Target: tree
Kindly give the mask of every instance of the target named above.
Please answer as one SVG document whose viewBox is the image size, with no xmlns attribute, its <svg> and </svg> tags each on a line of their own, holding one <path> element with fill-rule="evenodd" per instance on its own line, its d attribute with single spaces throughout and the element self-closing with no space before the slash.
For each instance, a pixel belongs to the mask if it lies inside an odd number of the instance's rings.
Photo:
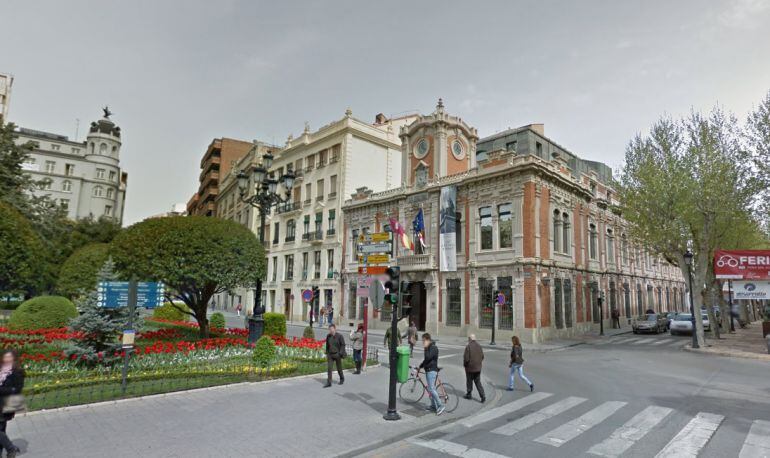
<svg viewBox="0 0 770 458">
<path fill-rule="evenodd" d="M 193 216 L 150 219 L 136 224 L 122 231 L 114 240 L 111 247 L 111 253 L 120 271 L 128 277 L 135 276 L 141 280 L 151 280 L 162 281 L 170 291 L 167 295 L 167 301 L 172 304 L 176 300 L 184 302 L 190 310 L 184 312 L 194 317 L 199 324 L 201 337 L 209 337 L 209 326 L 207 315 L 207 305 L 214 294 L 254 284 L 264 275 L 265 257 L 263 248 L 253 233 L 243 226 L 233 221 Z"/>
<path fill-rule="evenodd" d="M 30 223 L 23 215 L 6 203 L 0 202 L 0 293 L 23 293 L 27 296 L 38 289 L 45 259 L 42 242 Z"/>
<path fill-rule="evenodd" d="M 770 233 L 770 90 L 756 109 L 749 114 L 747 125 L 749 144 L 752 149 L 752 153 L 755 167 L 759 173 L 759 177 L 762 183 L 761 204 L 761 212 L 763 216 L 763 229 L 766 234 Z"/>
<path fill-rule="evenodd" d="M 76 250 L 64 263 L 60 269 L 56 288 L 59 293 L 71 298 L 92 290 L 96 287 L 97 279 L 97 273 L 107 260 L 109 247 L 108 243 L 91 243 Z"/>
<path fill-rule="evenodd" d="M 121 343 L 118 338 L 124 330 L 128 328 L 130 313 L 128 307 L 109 309 L 99 306 L 96 288 L 94 286 L 87 295 L 80 298 L 77 303 L 80 315 L 70 321 L 71 330 L 82 332 L 84 337 L 70 342 L 64 348 L 65 356 L 73 357 L 82 364 L 93 366 L 99 363 L 111 363 L 120 358 L 115 354 L 121 351 Z M 117 280 L 114 263 L 109 258 L 94 276 L 94 282 Z M 135 310 L 132 322 L 134 329 L 142 328 L 143 322 L 138 310 Z"/>
<path fill-rule="evenodd" d="M 680 268 L 686 279 L 688 273 L 683 256 L 689 248 L 694 254 L 692 268 L 693 274 L 692 285 L 694 302 L 696 333 L 699 343 L 704 344 L 703 326 L 699 316 L 702 303 L 714 301 L 713 254 L 729 238 L 736 236 L 736 231 L 744 231 L 756 221 L 753 211 L 759 183 L 754 174 L 750 157 L 743 145 L 741 133 L 736 119 L 716 108 L 707 116 L 693 112 L 687 118 L 677 121 L 664 117 L 656 123 L 646 137 L 638 136 L 629 144 L 619 182 L 622 213 L 628 222 L 631 235 L 652 251 Z M 707 310 L 713 320 L 712 307 L 708 306 Z M 750 224 L 735 225 L 736 220 Z"/>
</svg>

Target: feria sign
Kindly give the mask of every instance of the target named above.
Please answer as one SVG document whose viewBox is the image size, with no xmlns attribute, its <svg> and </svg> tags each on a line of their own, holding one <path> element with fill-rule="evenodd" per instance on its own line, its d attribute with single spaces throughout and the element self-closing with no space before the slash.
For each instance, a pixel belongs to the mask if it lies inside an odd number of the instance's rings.
<svg viewBox="0 0 770 458">
<path fill-rule="evenodd" d="M 714 268 L 716 278 L 725 279 L 750 280 L 770 280 L 770 251 L 766 250 L 719 250 L 715 251 Z"/>
</svg>

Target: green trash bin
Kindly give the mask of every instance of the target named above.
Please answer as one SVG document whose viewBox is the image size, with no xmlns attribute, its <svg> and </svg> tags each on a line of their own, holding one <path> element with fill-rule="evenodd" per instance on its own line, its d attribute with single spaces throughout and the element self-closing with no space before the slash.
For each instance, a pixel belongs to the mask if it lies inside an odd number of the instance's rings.
<svg viewBox="0 0 770 458">
<path fill-rule="evenodd" d="M 403 383 L 407 381 L 409 377 L 410 373 L 410 369 L 409 364 L 411 351 L 409 346 L 400 346 L 396 348 L 397 352 L 397 362 L 396 366 L 397 370 L 397 378 L 399 383 Z"/>
</svg>

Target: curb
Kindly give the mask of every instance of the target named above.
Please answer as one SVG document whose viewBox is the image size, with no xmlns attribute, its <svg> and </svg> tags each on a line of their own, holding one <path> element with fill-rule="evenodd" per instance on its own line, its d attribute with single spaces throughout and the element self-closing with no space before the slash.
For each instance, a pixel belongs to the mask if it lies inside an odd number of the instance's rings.
<svg viewBox="0 0 770 458">
<path fill-rule="evenodd" d="M 723 350 L 711 348 L 702 348 L 694 349 L 688 344 L 681 348 L 686 351 L 695 353 L 706 354 L 729 357 L 733 357 L 758 360 L 763 361 L 770 361 L 770 354 L 753 353 L 741 351 L 737 351 Z"/>
</svg>

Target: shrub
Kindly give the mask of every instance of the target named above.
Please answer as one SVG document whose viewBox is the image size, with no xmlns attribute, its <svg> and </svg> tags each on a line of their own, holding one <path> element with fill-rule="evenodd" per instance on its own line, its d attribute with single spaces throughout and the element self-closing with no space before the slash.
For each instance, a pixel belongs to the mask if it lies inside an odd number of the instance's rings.
<svg viewBox="0 0 770 458">
<path fill-rule="evenodd" d="M 264 313 L 264 334 L 268 336 L 274 336 L 285 337 L 287 330 L 286 323 L 286 319 L 284 315 L 280 313 Z"/>
<path fill-rule="evenodd" d="M 175 303 L 175 306 L 167 302 L 161 306 L 154 309 L 152 317 L 159 319 L 173 321 L 187 321 L 190 316 L 179 310 L 179 308 L 189 311 L 189 308 L 184 304 Z"/>
<path fill-rule="evenodd" d="M 315 339 L 315 334 L 313 329 L 312 326 L 306 326 L 303 332 L 303 336 L 304 338 Z"/>
<path fill-rule="evenodd" d="M 24 216 L 9 205 L 0 201 L 0 292 L 6 293 L 17 292 L 31 292 L 37 290 L 46 271 L 45 267 L 47 254 L 44 250 L 42 241 L 31 224 Z"/>
<path fill-rule="evenodd" d="M 226 326 L 226 322 L 225 318 L 223 314 L 219 312 L 216 312 L 211 315 L 209 322 L 211 329 L 224 329 Z"/>
<path fill-rule="evenodd" d="M 69 299 L 59 296 L 39 296 L 23 302 L 17 309 L 12 312 L 9 322 L 10 329 L 27 330 L 41 328 L 58 328 L 67 326 L 70 320 L 78 316 L 78 312 L 75 306 Z"/>
<path fill-rule="evenodd" d="M 5 310 L 14 310 L 18 308 L 21 304 L 24 301 L 18 300 L 13 300 L 1 299 L 0 302 L 0 309 Z"/>
<path fill-rule="evenodd" d="M 276 348 L 272 339 L 267 336 L 262 336 L 256 343 L 253 354 L 253 362 L 260 367 L 265 367 L 269 366 L 275 358 L 276 354 Z"/>
</svg>

